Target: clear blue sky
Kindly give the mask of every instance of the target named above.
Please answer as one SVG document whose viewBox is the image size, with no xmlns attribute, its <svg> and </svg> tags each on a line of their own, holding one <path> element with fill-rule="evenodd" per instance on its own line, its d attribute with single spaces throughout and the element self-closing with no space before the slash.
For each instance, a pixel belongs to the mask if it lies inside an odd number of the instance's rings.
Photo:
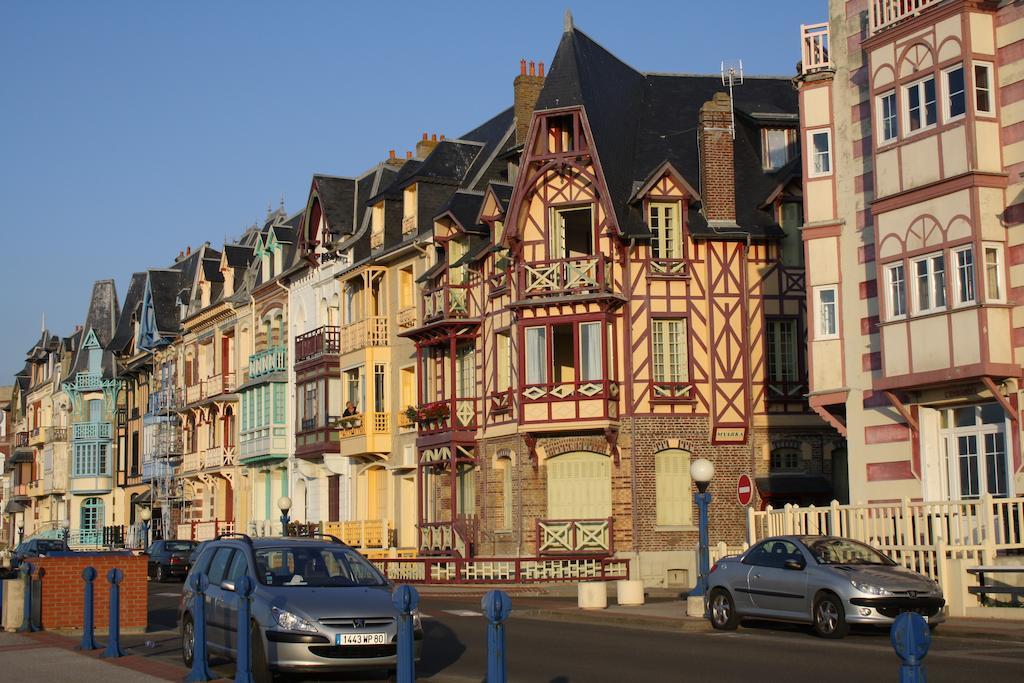
<svg viewBox="0 0 1024 683">
<path fill-rule="evenodd" d="M 93 280 L 114 277 L 122 299 L 131 272 L 168 265 L 182 248 L 209 240 L 217 247 L 284 200 L 290 212 L 304 206 L 312 172 L 357 175 L 395 149 L 402 155 L 426 130 L 456 137 L 512 103 L 512 82 L 522 57 L 550 63 L 562 31 L 564 8 L 571 6 L 577 26 L 641 71 L 718 72 L 721 59 L 742 58 L 747 73 L 792 75 L 799 56 L 799 25 L 827 18 L 827 0 L 764 0 L 637 2 L 398 2 L 287 1 L 65 2 L 7 0 L 0 7 L 0 206 L 2 212 L 0 385 L 23 363 L 25 351 L 37 337 L 43 312 L 50 330 L 67 335 L 84 317 Z"/>
</svg>

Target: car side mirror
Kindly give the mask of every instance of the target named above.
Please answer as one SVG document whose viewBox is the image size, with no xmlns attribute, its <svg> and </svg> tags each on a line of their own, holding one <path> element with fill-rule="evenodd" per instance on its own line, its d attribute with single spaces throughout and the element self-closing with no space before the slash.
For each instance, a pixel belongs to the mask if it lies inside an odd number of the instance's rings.
<svg viewBox="0 0 1024 683">
<path fill-rule="evenodd" d="M 794 559 L 790 559 L 785 561 L 784 568 L 788 570 L 803 570 L 805 566 L 805 563 L 799 560 Z"/>
<path fill-rule="evenodd" d="M 235 581 L 225 580 L 220 583 L 220 586 L 223 590 L 231 592 L 235 592 L 236 588 Z"/>
</svg>

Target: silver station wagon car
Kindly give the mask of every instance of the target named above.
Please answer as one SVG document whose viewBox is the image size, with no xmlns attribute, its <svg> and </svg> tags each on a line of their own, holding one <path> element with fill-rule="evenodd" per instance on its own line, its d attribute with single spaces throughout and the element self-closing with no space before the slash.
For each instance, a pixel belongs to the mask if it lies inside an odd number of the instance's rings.
<svg viewBox="0 0 1024 683">
<path fill-rule="evenodd" d="M 901 611 L 921 613 L 932 627 L 943 620 L 944 598 L 937 583 L 896 563 L 868 545 L 845 538 L 825 536 L 779 536 L 760 541 L 741 555 L 721 558 L 711 570 L 708 579 L 708 616 L 715 629 L 734 630 L 743 618 L 751 618 L 810 623 L 819 636 L 839 639 L 847 634 L 851 624 L 890 625 Z"/>
<path fill-rule="evenodd" d="M 195 593 L 190 579 L 197 572 L 206 573 L 209 583 L 205 596 L 206 642 L 210 655 L 236 656 L 239 596 L 234 589 L 242 575 L 252 577 L 255 587 L 251 600 L 251 670 L 256 681 L 271 681 L 275 672 L 322 672 L 358 669 L 392 669 L 396 668 L 398 613 L 391 600 L 392 585 L 372 564 L 352 548 L 331 537 L 282 537 L 253 539 L 239 534 L 208 542 L 194 564 L 185 583 L 179 609 L 184 664 L 191 666 L 195 648 Z M 418 613 L 414 613 L 414 652 L 418 661 L 423 633 Z"/>
</svg>

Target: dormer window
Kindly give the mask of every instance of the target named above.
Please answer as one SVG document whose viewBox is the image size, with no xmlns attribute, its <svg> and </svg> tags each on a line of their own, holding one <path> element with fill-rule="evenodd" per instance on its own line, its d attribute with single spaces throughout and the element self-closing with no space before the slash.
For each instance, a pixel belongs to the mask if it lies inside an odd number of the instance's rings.
<svg viewBox="0 0 1024 683">
<path fill-rule="evenodd" d="M 417 223 L 418 209 L 418 198 L 417 185 L 413 184 L 405 188 L 403 195 L 403 215 L 402 230 L 403 234 L 411 232 L 415 227 Z"/>
<path fill-rule="evenodd" d="M 590 256 L 594 255 L 594 238 L 591 205 L 583 206 L 560 208 L 553 209 L 551 214 L 549 246 L 551 259 L 559 259 Z"/>
<path fill-rule="evenodd" d="M 780 169 L 796 156 L 796 130 L 787 128 L 767 128 L 762 130 L 763 162 L 764 170 L 772 171 Z"/>
<path fill-rule="evenodd" d="M 649 223 L 652 234 L 651 249 L 652 257 L 656 259 L 678 259 L 683 257 L 683 252 L 680 207 L 678 203 L 651 203 L 649 209 Z"/>
</svg>

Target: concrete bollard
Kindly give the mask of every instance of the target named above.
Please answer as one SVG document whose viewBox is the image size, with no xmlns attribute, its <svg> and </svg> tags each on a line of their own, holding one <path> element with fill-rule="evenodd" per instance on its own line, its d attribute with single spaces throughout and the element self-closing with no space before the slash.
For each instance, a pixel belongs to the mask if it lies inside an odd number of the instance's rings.
<svg viewBox="0 0 1024 683">
<path fill-rule="evenodd" d="M 87 566 L 82 572 L 82 577 L 85 583 L 84 592 L 84 605 L 83 632 L 81 641 L 79 647 L 80 650 L 89 651 L 97 649 L 99 647 L 95 640 L 94 633 L 94 587 L 93 583 L 97 575 L 96 569 L 91 566 Z"/>
<path fill-rule="evenodd" d="M 642 580 L 630 580 L 626 579 L 616 581 L 616 597 L 618 605 L 629 606 L 634 606 L 643 605 L 645 601 L 644 587 Z"/>
<path fill-rule="evenodd" d="M 923 664 L 923 660 L 929 650 L 931 638 L 930 630 L 924 618 L 920 614 L 909 612 L 904 612 L 898 615 L 891 628 L 891 641 L 895 651 L 902 661 L 899 673 L 899 683 L 926 683 L 926 672 Z"/>
<path fill-rule="evenodd" d="M 253 683 L 251 652 L 252 651 L 250 619 L 251 597 L 255 587 L 253 580 L 250 576 L 244 575 L 235 583 L 235 591 L 238 601 L 237 644 L 236 675 L 234 679 L 236 683 Z"/>
<path fill-rule="evenodd" d="M 407 585 L 401 585 L 395 589 L 392 595 L 392 601 L 399 614 L 397 641 L 397 683 L 412 683 L 415 679 L 413 612 L 417 607 L 419 600 L 418 592 L 412 587 Z"/>
<path fill-rule="evenodd" d="M 19 570 L 22 576 L 24 584 L 23 619 L 21 626 L 17 630 L 17 632 L 33 632 L 37 630 L 32 622 L 32 580 L 31 576 L 34 566 L 28 561 L 22 563 Z"/>
<path fill-rule="evenodd" d="M 189 577 L 190 587 L 193 591 L 193 609 L 192 613 L 193 623 L 193 660 L 191 670 L 183 680 L 187 683 L 203 682 L 213 680 L 215 677 L 209 668 L 207 660 L 206 639 L 205 604 L 205 593 L 209 585 L 209 580 L 205 574 L 197 572 Z"/>
<path fill-rule="evenodd" d="M 123 657 L 126 653 L 120 648 L 120 608 L 119 587 L 124 578 L 124 574 L 122 570 L 115 568 L 108 570 L 107 579 L 110 584 L 110 593 L 108 639 L 107 647 L 100 657 L 111 658 Z"/>
<path fill-rule="evenodd" d="M 508 595 L 502 591 L 493 590 L 486 593 L 481 602 L 482 609 L 489 622 L 488 629 L 487 683 L 507 683 L 507 659 L 506 655 L 504 622 L 511 613 L 511 601 Z"/>
<path fill-rule="evenodd" d="M 578 606 L 582 609 L 605 609 L 607 606 L 607 586 L 605 582 L 595 581 L 590 582 L 580 582 L 578 585 Z"/>
</svg>

